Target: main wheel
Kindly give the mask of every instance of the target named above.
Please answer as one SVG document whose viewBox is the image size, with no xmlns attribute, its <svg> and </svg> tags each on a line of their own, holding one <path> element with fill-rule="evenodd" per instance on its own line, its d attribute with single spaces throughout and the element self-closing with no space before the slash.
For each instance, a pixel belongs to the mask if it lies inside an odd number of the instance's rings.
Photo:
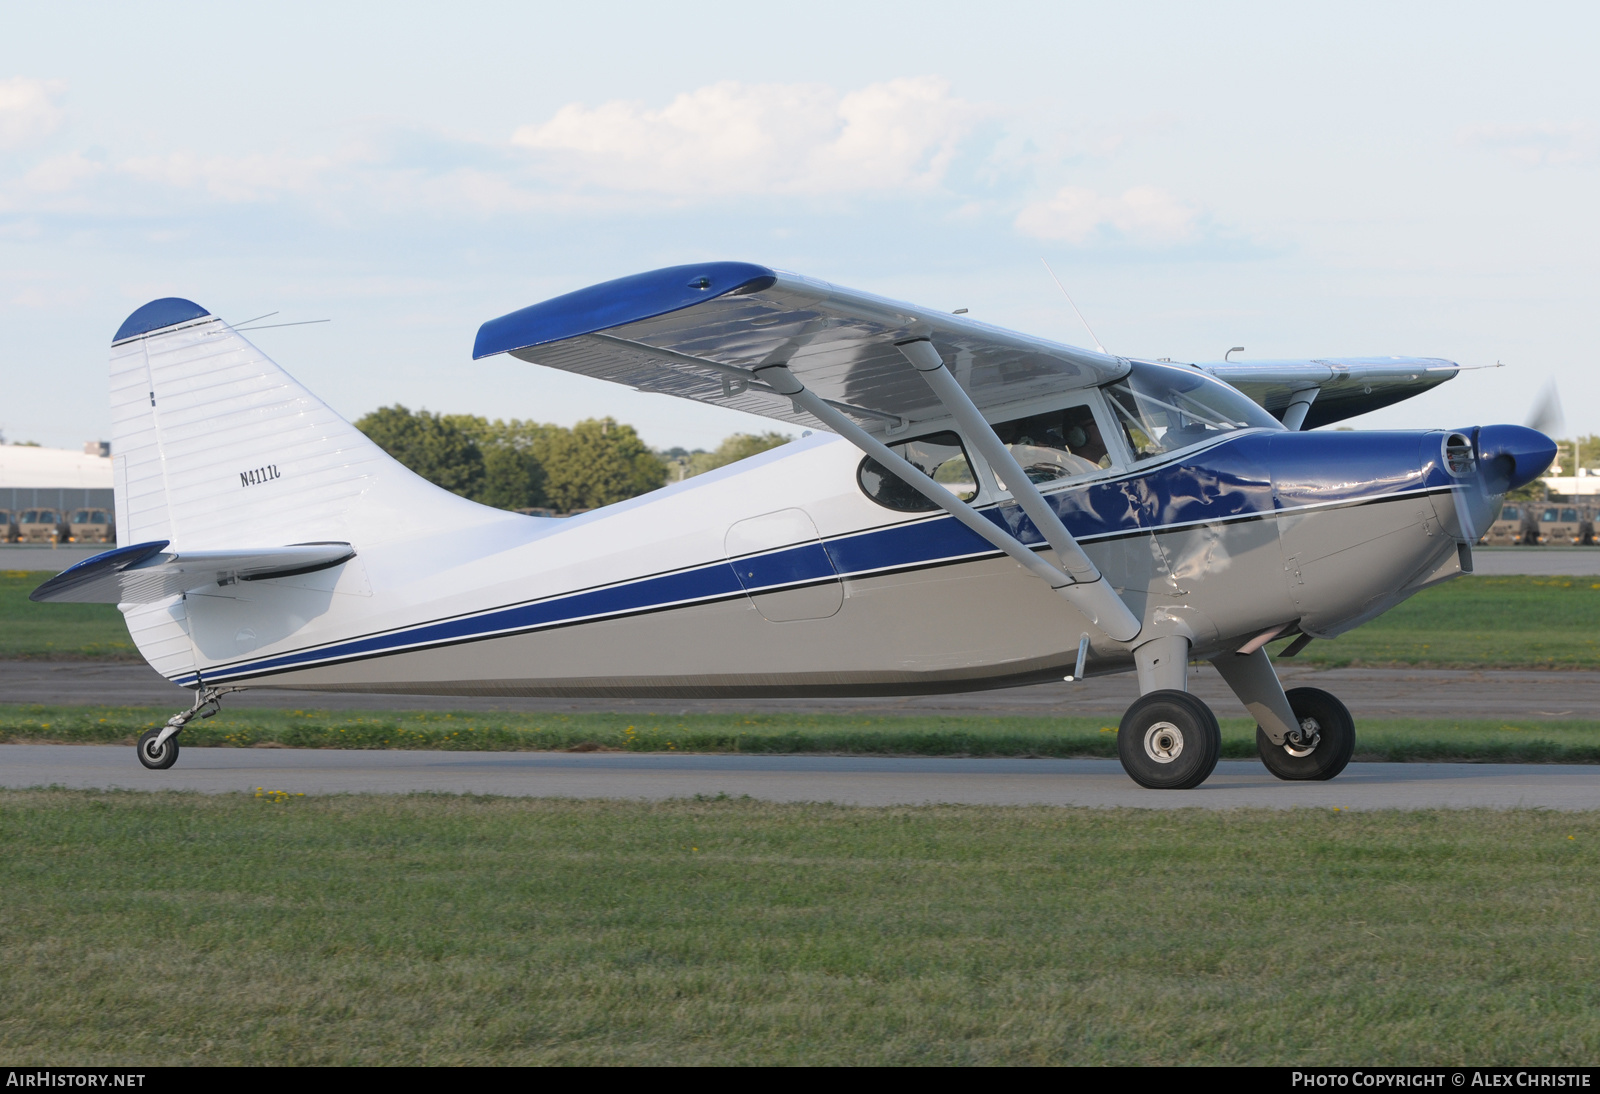
<svg viewBox="0 0 1600 1094">
<path fill-rule="evenodd" d="M 1281 745 L 1275 745 L 1259 726 L 1256 734 L 1258 751 L 1264 764 L 1272 774 L 1283 780 L 1328 780 L 1338 775 L 1350 761 L 1355 746 L 1355 731 L 1352 717 L 1343 703 L 1330 693 L 1314 688 L 1290 689 L 1285 695 L 1299 723 L 1299 730 Z"/>
<path fill-rule="evenodd" d="M 1204 702 L 1189 693 L 1176 690 L 1160 690 L 1143 696 L 1129 707 L 1121 721 L 1117 739 L 1119 759 L 1128 775 L 1141 786 L 1153 789 L 1189 789 L 1200 785 L 1213 771 L 1220 753 L 1220 730 L 1214 714 Z"/>
<path fill-rule="evenodd" d="M 154 741 L 161 732 L 161 728 L 149 729 L 139 737 L 136 748 L 139 760 L 144 767 L 154 770 L 163 770 L 172 767 L 179 755 L 179 747 L 176 735 L 171 736 L 157 748 Z"/>
</svg>

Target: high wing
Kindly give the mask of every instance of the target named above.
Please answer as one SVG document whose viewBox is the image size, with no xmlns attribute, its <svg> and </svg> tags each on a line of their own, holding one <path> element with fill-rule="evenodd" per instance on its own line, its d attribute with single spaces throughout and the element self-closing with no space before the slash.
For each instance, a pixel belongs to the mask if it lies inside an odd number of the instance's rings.
<svg viewBox="0 0 1600 1094">
<path fill-rule="evenodd" d="M 920 420 L 946 417 L 947 412 L 895 347 L 898 342 L 930 339 L 979 409 L 1113 380 L 1128 370 L 1126 360 L 748 263 L 713 262 L 665 268 L 591 286 L 488 321 L 478 330 L 474 359 L 505 352 L 525 361 L 820 429 L 829 428 L 754 377 L 757 367 L 785 362 L 805 386 L 876 433 L 897 433 Z M 1276 416 L 1309 430 L 1409 399 L 1453 377 L 1460 366 L 1438 358 L 1383 357 L 1200 363 L 1195 366 L 1236 387 Z"/>
<path fill-rule="evenodd" d="M 1049 392 L 1097 385 L 1123 375 L 1129 364 L 1121 359 L 747 263 L 714 262 L 667 268 L 603 283 L 537 304 L 483 324 L 474 347 L 474 359 L 505 352 L 528 362 L 753 413 L 814 429 L 829 428 L 754 377 L 755 367 L 784 363 L 806 387 L 874 432 L 897 433 L 919 420 L 947 417 L 947 411 L 895 345 L 913 339 L 930 339 L 980 409 Z"/>
<path fill-rule="evenodd" d="M 1297 361 L 1221 362 L 1199 363 L 1197 367 L 1235 387 L 1281 420 L 1296 401 L 1307 404 L 1300 428 L 1309 429 L 1339 421 L 1385 407 L 1418 395 L 1454 377 L 1461 366 L 1439 358 L 1370 357 L 1366 358 L 1335 358 Z"/>
<path fill-rule="evenodd" d="M 328 568 L 352 558 L 356 554 L 349 543 L 306 544 L 258 549 L 167 552 L 168 541 L 153 541 L 107 551 L 75 565 L 48 580 L 30 594 L 30 600 L 40 602 L 117 603 L 155 603 L 172 596 L 218 584 L 293 576 Z"/>
</svg>

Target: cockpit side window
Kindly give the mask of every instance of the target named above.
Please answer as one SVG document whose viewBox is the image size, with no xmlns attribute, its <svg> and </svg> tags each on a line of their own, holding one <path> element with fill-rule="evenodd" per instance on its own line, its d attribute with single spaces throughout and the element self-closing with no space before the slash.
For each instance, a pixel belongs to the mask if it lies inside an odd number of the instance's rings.
<svg viewBox="0 0 1600 1094">
<path fill-rule="evenodd" d="M 994 424 L 995 432 L 1032 483 L 1042 484 L 1094 473 L 1112 467 L 1113 461 L 1091 405 L 1080 404 Z M 1002 489 L 1008 489 L 1002 479 L 996 479 Z"/>
<path fill-rule="evenodd" d="M 963 501 L 972 501 L 978 494 L 977 481 L 958 435 L 951 430 L 891 445 L 890 449 L 949 490 Z M 861 461 L 858 470 L 858 484 L 867 497 L 886 508 L 902 512 L 928 512 L 940 507 L 869 456 Z"/>
<path fill-rule="evenodd" d="M 1138 460 L 1145 460 L 1243 429 L 1264 428 L 1282 431 L 1283 425 L 1239 391 L 1199 371 L 1135 362 L 1126 377 L 1103 388 Z"/>
</svg>

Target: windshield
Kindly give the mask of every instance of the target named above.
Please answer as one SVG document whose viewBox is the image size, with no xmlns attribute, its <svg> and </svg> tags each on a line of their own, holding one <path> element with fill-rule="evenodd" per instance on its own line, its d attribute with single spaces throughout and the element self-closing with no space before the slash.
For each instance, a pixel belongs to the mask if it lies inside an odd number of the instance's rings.
<svg viewBox="0 0 1600 1094">
<path fill-rule="evenodd" d="M 1145 460 L 1243 429 L 1260 428 L 1280 430 L 1284 427 L 1262 408 L 1235 389 L 1197 370 L 1134 362 L 1128 375 L 1104 389 L 1137 459 Z"/>
</svg>

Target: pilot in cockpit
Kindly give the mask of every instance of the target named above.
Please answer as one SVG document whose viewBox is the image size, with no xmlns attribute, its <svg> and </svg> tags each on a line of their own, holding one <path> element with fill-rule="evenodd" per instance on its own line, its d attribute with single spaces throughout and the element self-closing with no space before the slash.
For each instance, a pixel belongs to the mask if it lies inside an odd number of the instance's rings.
<svg viewBox="0 0 1600 1094">
<path fill-rule="evenodd" d="M 995 431 L 1033 483 L 1040 483 L 1092 473 L 1111 466 L 1110 456 L 1089 405 L 1079 405 L 994 425 Z"/>
</svg>

